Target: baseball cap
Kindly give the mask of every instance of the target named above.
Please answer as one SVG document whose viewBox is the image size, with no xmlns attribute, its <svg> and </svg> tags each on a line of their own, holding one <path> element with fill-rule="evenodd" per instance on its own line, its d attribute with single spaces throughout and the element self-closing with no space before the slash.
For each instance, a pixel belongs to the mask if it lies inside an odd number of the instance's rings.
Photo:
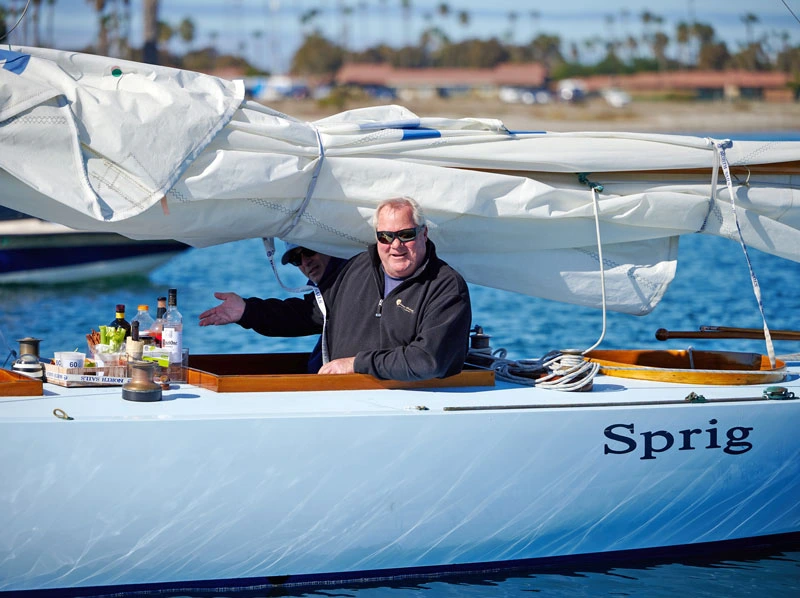
<svg viewBox="0 0 800 598">
<path fill-rule="evenodd" d="M 281 259 L 281 263 L 284 265 L 288 264 L 292 253 L 297 250 L 302 248 L 299 245 L 291 243 L 286 243 L 286 249 Z"/>
</svg>

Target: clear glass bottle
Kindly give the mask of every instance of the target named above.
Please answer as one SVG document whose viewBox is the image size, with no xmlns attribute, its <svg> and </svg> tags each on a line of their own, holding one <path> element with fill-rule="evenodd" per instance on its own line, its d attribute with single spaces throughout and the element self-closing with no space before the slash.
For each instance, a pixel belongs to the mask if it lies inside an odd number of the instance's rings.
<svg viewBox="0 0 800 598">
<path fill-rule="evenodd" d="M 114 320 L 109 324 L 109 327 L 118 328 L 122 328 L 126 330 L 125 337 L 129 337 L 131 330 L 131 326 L 129 322 L 125 319 L 125 304 L 116 304 L 116 316 Z"/>
<path fill-rule="evenodd" d="M 182 330 L 182 316 L 177 307 L 177 289 L 169 289 L 168 294 L 168 306 L 163 318 L 162 337 L 162 348 L 169 352 L 169 375 L 171 380 L 179 380 L 182 378 L 181 374 L 183 349 Z"/>
<path fill-rule="evenodd" d="M 145 337 L 145 339 L 151 336 L 150 332 L 156 322 L 149 313 L 149 306 L 145 304 L 140 304 L 136 315 L 131 319 L 131 326 L 138 321 L 139 327 L 139 331 L 140 337 Z"/>
<path fill-rule="evenodd" d="M 156 318 L 153 325 L 150 330 L 150 336 L 159 347 L 162 345 L 162 340 L 163 318 L 167 308 L 166 305 L 167 301 L 167 297 L 158 297 L 157 302 L 157 311 Z"/>
</svg>

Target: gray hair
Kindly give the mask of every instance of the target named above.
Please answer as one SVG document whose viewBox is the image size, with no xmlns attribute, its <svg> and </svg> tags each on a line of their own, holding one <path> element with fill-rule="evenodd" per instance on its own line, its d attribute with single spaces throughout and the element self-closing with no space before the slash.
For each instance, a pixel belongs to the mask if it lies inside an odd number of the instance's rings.
<svg viewBox="0 0 800 598">
<path fill-rule="evenodd" d="M 425 216 L 423 210 L 415 200 L 409 197 L 396 197 L 381 201 L 374 212 L 372 220 L 373 228 L 377 229 L 378 216 L 383 209 L 388 208 L 395 210 L 407 207 L 410 207 L 412 211 L 412 217 L 414 224 L 418 227 L 425 225 Z"/>
</svg>

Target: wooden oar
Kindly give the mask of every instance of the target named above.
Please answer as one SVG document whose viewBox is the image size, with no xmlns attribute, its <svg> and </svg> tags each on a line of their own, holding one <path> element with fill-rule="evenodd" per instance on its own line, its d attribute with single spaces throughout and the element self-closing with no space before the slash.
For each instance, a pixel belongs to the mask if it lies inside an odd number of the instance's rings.
<svg viewBox="0 0 800 598">
<path fill-rule="evenodd" d="M 734 328 L 716 327 L 703 327 L 698 331 L 670 331 L 662 328 L 657 330 L 655 335 L 657 340 L 664 341 L 670 339 L 684 338 L 707 339 L 764 339 L 764 332 L 760 329 Z M 776 330 L 770 332 L 772 340 L 796 340 L 800 341 L 800 331 Z"/>
</svg>

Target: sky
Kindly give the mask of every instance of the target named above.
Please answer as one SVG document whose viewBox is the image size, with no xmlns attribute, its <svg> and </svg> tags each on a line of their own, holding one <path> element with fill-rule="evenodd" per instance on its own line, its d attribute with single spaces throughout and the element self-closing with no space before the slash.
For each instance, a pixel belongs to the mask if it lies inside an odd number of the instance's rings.
<svg viewBox="0 0 800 598">
<path fill-rule="evenodd" d="M 561 0 L 554 2 L 535 0 L 453 0 L 448 3 L 451 15 L 444 20 L 437 11 L 442 0 L 410 0 L 414 11 L 409 25 L 402 17 L 401 0 L 160 0 L 160 19 L 176 28 L 185 17 L 193 20 L 197 32 L 191 48 L 208 47 L 216 32 L 216 45 L 223 53 L 237 53 L 241 49 L 250 62 L 261 68 L 275 72 L 285 72 L 303 37 L 299 16 L 314 7 L 322 12 L 314 24 L 327 37 L 337 42 L 345 40 L 349 48 L 360 49 L 383 42 L 396 47 L 417 41 L 422 30 L 431 25 L 440 26 L 453 40 L 494 37 L 522 44 L 540 33 L 560 36 L 565 55 L 572 41 L 585 49 L 585 41 L 595 36 L 624 38 L 631 35 L 640 37 L 643 30 L 641 15 L 646 11 L 663 18 L 662 30 L 672 38 L 678 22 L 696 20 L 714 27 L 718 38 L 726 42 L 730 50 L 735 51 L 749 39 L 742 17 L 750 12 L 759 19 L 752 27 L 755 39 L 766 35 L 778 46 L 781 33 L 788 33 L 792 46 L 800 45 L 800 24 L 791 13 L 800 17 L 800 0 L 661 0 L 657 2 L 637 0 Z M 46 16 L 42 17 L 44 39 L 41 45 L 63 49 L 81 49 L 94 41 L 98 29 L 93 0 L 56 0 L 54 7 L 53 40 L 47 39 Z M 142 0 L 131 0 L 131 44 L 138 47 L 142 42 Z M 352 14 L 343 33 L 342 6 L 352 6 Z M 183 53 L 188 47 L 176 38 L 169 47 L 174 52 Z M 11 42 L 19 44 L 24 42 L 21 27 L 12 33 Z M 26 0 L 0 0 L 0 6 L 22 6 Z M 459 24 L 458 15 L 463 10 L 470 16 L 468 25 Z M 254 36 L 253 31 L 261 31 L 261 37 Z"/>
</svg>

